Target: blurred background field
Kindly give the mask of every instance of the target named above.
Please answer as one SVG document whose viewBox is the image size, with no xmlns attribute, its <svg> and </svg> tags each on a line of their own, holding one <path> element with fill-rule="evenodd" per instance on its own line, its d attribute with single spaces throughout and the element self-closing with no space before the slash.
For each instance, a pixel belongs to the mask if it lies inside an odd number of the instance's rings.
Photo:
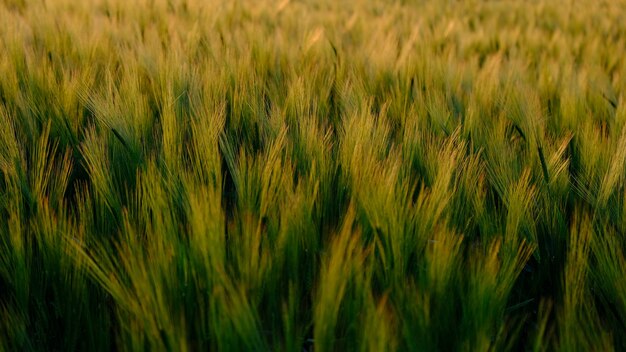
<svg viewBox="0 0 626 352">
<path fill-rule="evenodd" d="M 0 0 L 0 351 L 279 351 L 626 350 L 626 89 L 626 1 L 523 1 L 139 0 Z"/>
</svg>

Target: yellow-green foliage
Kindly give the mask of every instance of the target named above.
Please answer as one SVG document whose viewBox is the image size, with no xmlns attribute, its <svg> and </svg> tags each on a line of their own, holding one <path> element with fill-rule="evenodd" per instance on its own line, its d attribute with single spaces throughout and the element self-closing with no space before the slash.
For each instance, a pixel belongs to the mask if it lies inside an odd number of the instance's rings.
<svg viewBox="0 0 626 352">
<path fill-rule="evenodd" d="M 626 346 L 626 93 L 626 2 L 610 0 L 517 1 L 325 0 L 0 0 L 0 351 L 100 350 L 161 351 L 284 351 L 624 350 Z"/>
</svg>

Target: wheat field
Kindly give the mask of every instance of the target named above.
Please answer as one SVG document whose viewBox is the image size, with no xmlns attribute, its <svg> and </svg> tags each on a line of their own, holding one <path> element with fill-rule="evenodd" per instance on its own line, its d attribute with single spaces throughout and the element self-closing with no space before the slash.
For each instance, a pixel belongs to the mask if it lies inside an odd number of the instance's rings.
<svg viewBox="0 0 626 352">
<path fill-rule="evenodd" d="M 455 1 L 371 0 L 0 0 L 0 351 L 501 351 L 602 351 L 626 349 L 626 63 L 626 2 L 603 0 Z"/>
</svg>

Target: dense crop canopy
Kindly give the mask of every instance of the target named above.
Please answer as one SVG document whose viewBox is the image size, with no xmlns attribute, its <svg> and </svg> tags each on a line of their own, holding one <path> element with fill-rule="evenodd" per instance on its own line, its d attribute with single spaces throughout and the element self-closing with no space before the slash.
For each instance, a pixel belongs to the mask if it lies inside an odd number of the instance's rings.
<svg viewBox="0 0 626 352">
<path fill-rule="evenodd" d="M 626 60 L 626 2 L 609 0 L 456 1 L 216 0 L 0 0 L 0 350 L 273 351 L 587 350 L 626 349 Z"/>
</svg>

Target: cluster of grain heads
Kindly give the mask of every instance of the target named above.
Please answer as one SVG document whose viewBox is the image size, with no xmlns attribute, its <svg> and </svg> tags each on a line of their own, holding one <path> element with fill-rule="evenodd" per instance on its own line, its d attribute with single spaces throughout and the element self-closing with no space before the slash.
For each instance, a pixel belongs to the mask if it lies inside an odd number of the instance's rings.
<svg viewBox="0 0 626 352">
<path fill-rule="evenodd" d="M 590 267 L 589 263 L 592 238 L 595 234 L 588 218 L 576 211 L 573 216 L 572 221 L 571 233 L 568 243 L 568 250 L 561 287 L 563 294 L 562 306 L 558 307 L 557 318 L 559 322 L 559 338 L 558 347 L 563 350 L 588 350 L 592 349 L 607 350 L 613 349 L 610 333 L 603 328 L 590 292 L 593 287 L 587 287 Z"/>
</svg>

